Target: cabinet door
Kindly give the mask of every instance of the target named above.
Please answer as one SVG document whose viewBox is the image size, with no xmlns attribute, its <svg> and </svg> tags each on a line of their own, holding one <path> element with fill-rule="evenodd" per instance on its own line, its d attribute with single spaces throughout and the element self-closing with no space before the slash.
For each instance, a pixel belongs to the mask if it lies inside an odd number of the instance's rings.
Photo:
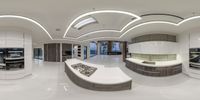
<svg viewBox="0 0 200 100">
<path fill-rule="evenodd" d="M 6 46 L 9 47 L 24 47 L 24 43 L 23 45 L 24 38 L 23 33 L 15 32 L 6 32 Z"/>
<path fill-rule="evenodd" d="M 44 52 L 45 61 L 60 62 L 60 44 L 58 43 L 51 43 L 47 44 L 44 44 L 44 49 L 45 47 Z"/>
</svg>

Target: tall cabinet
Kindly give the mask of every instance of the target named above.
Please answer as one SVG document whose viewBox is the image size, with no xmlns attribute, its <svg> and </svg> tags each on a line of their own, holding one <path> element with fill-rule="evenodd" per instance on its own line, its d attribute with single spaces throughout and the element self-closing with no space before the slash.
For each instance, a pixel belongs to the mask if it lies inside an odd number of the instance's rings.
<svg viewBox="0 0 200 100">
<path fill-rule="evenodd" d="M 29 31 L 14 29 L 10 29 L 6 30 L 0 30 L 0 48 L 3 49 L 7 48 L 8 50 L 13 49 L 20 48 L 24 50 L 24 57 L 19 58 L 22 59 L 24 59 L 24 68 L 12 70 L 5 70 L 1 69 L 0 74 L 0 79 L 16 79 L 24 77 L 31 74 L 32 72 L 32 38 L 30 33 L 29 32 Z M 4 57 L 1 59 L 15 59 L 17 58 L 12 58 L 14 55 L 10 56 L 8 57 L 10 58 L 6 58 Z M 9 52 L 14 52 L 12 51 L 11 51 Z M 3 64 L 2 66 L 4 66 Z"/>
<path fill-rule="evenodd" d="M 50 43 L 48 44 L 44 44 L 44 61 L 56 62 L 60 62 L 60 43 Z"/>
</svg>

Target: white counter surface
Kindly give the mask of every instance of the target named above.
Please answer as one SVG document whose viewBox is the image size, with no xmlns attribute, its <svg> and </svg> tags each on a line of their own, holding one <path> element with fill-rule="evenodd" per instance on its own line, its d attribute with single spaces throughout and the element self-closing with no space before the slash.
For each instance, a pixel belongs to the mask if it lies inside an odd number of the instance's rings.
<svg viewBox="0 0 200 100">
<path fill-rule="evenodd" d="M 155 64 L 149 64 L 141 63 L 145 60 L 136 59 L 132 58 L 127 58 L 126 60 L 130 61 L 143 66 L 156 67 L 166 67 L 180 64 L 183 63 L 179 60 L 165 61 L 155 61 Z"/>
<path fill-rule="evenodd" d="M 123 72 L 120 68 L 116 67 L 109 68 L 105 68 L 104 65 L 93 64 L 89 63 L 76 59 L 72 59 L 65 61 L 65 62 L 76 75 L 81 78 L 85 80 L 93 83 L 102 84 L 107 84 L 107 85 L 111 84 L 115 84 L 124 83 L 132 80 L 132 78 L 131 78 Z M 77 70 L 75 70 L 75 69 L 71 67 L 71 65 L 76 64 L 78 63 L 81 63 L 92 67 L 96 67 L 98 69 L 89 77 L 88 77 L 82 74 Z"/>
<path fill-rule="evenodd" d="M 18 57 L 14 58 L 10 57 L 6 57 L 3 59 L 8 60 L 15 60 L 24 59 L 24 57 Z"/>
</svg>

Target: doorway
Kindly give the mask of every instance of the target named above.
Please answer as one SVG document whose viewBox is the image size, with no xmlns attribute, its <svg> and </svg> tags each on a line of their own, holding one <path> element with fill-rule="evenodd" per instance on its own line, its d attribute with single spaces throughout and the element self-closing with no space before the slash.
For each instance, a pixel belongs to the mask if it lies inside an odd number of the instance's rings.
<svg viewBox="0 0 200 100">
<path fill-rule="evenodd" d="M 100 43 L 100 55 L 107 55 L 108 51 L 108 42 L 104 41 L 103 41 L 101 42 Z"/>
<path fill-rule="evenodd" d="M 43 55 L 42 48 L 34 48 L 34 54 L 33 52 L 34 56 L 33 55 L 34 59 L 43 60 Z"/>
</svg>

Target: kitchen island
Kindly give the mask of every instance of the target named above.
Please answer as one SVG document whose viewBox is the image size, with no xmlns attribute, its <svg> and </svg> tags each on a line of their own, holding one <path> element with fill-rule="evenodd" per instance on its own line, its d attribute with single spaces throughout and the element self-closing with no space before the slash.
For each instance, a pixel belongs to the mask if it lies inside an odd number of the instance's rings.
<svg viewBox="0 0 200 100">
<path fill-rule="evenodd" d="M 76 59 L 70 59 L 66 61 L 65 62 L 65 71 L 68 76 L 71 80 L 72 81 L 79 86 L 87 89 L 101 91 L 112 91 L 127 90 L 131 89 L 132 79 L 122 71 L 121 70 L 121 69 L 117 67 L 107 68 L 102 65 L 94 64 L 86 62 Z M 88 74 L 91 70 L 87 72 L 88 71 L 83 71 L 80 69 L 77 70 L 74 66 L 78 64 L 82 64 L 81 67 L 86 67 L 86 69 L 94 69 L 91 74 Z M 84 75 L 85 74 L 87 75 Z"/>
</svg>

